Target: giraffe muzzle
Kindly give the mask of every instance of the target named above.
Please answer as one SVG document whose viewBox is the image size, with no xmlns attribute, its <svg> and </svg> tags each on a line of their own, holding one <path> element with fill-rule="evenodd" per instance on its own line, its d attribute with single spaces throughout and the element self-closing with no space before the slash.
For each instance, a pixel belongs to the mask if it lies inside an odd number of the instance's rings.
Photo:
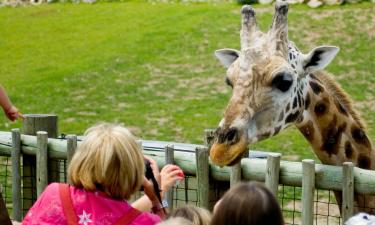
<svg viewBox="0 0 375 225">
<path fill-rule="evenodd" d="M 231 165 L 235 161 L 241 158 L 243 154 L 247 149 L 247 140 L 244 132 L 239 130 L 236 128 L 221 129 L 219 128 L 216 133 L 216 137 L 214 142 L 210 150 L 210 157 L 213 163 L 219 166 L 224 166 Z"/>
</svg>

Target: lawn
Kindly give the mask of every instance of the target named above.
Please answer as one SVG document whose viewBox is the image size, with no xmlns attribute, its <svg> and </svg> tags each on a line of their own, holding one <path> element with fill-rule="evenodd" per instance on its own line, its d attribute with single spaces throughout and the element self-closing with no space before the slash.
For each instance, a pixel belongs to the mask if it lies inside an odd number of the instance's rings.
<svg viewBox="0 0 375 225">
<path fill-rule="evenodd" d="M 15 104 L 25 113 L 56 113 L 59 117 L 59 129 L 61 133 L 83 133 L 86 128 L 100 121 L 118 122 L 130 127 L 134 133 L 144 139 L 150 139 L 196 143 L 202 143 L 204 129 L 216 127 L 231 94 L 231 89 L 224 84 L 225 70 L 212 55 L 215 49 L 226 47 L 239 48 L 240 6 L 232 3 L 197 4 L 125 2 L 121 3 L 75 4 L 53 4 L 34 7 L 0 8 L 0 79 Z M 318 45 L 325 44 L 340 46 L 341 52 L 327 69 L 350 95 L 367 122 L 370 137 L 375 137 L 375 5 L 370 3 L 339 6 L 311 10 L 305 6 L 291 6 L 289 17 L 290 37 L 305 52 Z M 295 128 L 290 128 L 282 134 L 257 144 L 250 148 L 282 152 L 286 159 L 295 160 L 314 157 L 307 143 Z M 272 17 L 273 6 L 256 6 L 258 20 L 263 29 L 268 28 Z M 9 123 L 5 118 L 0 117 L 0 130 L 9 130 L 13 127 L 21 127 L 21 122 Z"/>
</svg>

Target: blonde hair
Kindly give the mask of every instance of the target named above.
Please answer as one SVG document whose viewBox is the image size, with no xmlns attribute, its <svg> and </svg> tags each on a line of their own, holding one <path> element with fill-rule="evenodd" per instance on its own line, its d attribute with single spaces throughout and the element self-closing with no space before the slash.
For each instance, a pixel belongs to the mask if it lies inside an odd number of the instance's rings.
<svg viewBox="0 0 375 225">
<path fill-rule="evenodd" d="M 209 225 L 211 221 L 211 213 L 207 210 L 206 209 L 191 205 L 187 205 L 176 209 L 171 212 L 168 216 L 168 218 L 182 217 L 191 221 L 193 225 Z"/>
<path fill-rule="evenodd" d="M 192 222 L 184 218 L 180 217 L 173 217 L 175 218 L 170 218 L 166 220 L 159 223 L 156 224 L 158 225 L 195 225 Z"/>
<path fill-rule="evenodd" d="M 132 194 L 140 189 L 144 172 L 144 161 L 140 147 L 137 143 L 135 137 L 131 134 L 129 130 L 119 125 L 106 123 L 102 123 L 89 128 L 85 133 L 85 138 L 74 155 L 68 169 L 68 178 L 75 187 L 82 188 L 89 191 L 94 191 L 96 190 L 103 191 L 111 197 L 117 199 L 129 199 Z"/>
</svg>

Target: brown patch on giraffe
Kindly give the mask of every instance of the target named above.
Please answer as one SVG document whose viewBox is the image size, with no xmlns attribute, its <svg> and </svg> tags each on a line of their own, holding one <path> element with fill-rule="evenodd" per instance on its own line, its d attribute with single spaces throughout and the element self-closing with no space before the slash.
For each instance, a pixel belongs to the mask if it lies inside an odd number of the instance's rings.
<svg viewBox="0 0 375 225">
<path fill-rule="evenodd" d="M 318 95 L 325 90 L 324 89 L 320 84 L 319 84 L 313 81 L 311 81 L 309 82 L 310 86 L 315 94 Z"/>
<path fill-rule="evenodd" d="M 352 159 L 353 155 L 353 149 L 351 143 L 348 141 L 346 141 L 345 146 L 345 154 L 348 159 Z"/>
<path fill-rule="evenodd" d="M 323 99 L 317 102 L 314 108 L 314 110 L 315 114 L 319 117 L 323 116 L 327 111 L 327 109 L 329 106 L 329 102 L 327 98 L 323 98 Z"/>
<path fill-rule="evenodd" d="M 309 93 L 307 93 L 305 101 L 305 110 L 307 110 L 310 105 L 311 102 Z"/>
<path fill-rule="evenodd" d="M 369 157 L 365 154 L 360 154 L 358 157 L 358 159 L 357 164 L 359 168 L 365 169 L 369 169 L 371 165 L 371 161 L 370 157 Z"/>
<path fill-rule="evenodd" d="M 279 116 L 278 122 L 279 120 L 279 122 L 283 120 L 284 118 L 284 111 L 282 111 Z"/>
<path fill-rule="evenodd" d="M 287 123 L 293 122 L 298 118 L 300 114 L 298 110 L 297 112 L 293 113 L 290 113 L 287 117 L 285 121 Z"/>
<path fill-rule="evenodd" d="M 267 133 L 264 133 L 260 135 L 257 136 L 258 140 L 262 140 L 267 138 L 270 137 L 271 133 L 269 132 L 265 132 Z"/>
<path fill-rule="evenodd" d="M 314 138 L 314 134 L 315 130 L 314 129 L 313 123 L 312 121 L 308 121 L 305 125 L 299 128 L 299 129 L 304 136 L 309 142 L 313 142 Z"/>
<path fill-rule="evenodd" d="M 290 108 L 290 104 L 289 101 L 286 107 L 285 111 L 288 112 Z"/>
<path fill-rule="evenodd" d="M 314 74 L 310 73 L 309 76 L 311 78 L 319 83 L 321 83 L 321 82 Z"/>
<path fill-rule="evenodd" d="M 344 123 L 339 126 L 337 126 L 337 117 L 335 114 L 332 120 L 324 130 L 323 128 L 322 137 L 323 143 L 321 147 L 321 150 L 326 152 L 330 155 L 333 154 L 337 154 L 340 147 L 341 138 L 344 131 L 347 125 L 348 124 Z"/>
<path fill-rule="evenodd" d="M 277 127 L 276 127 L 273 135 L 275 135 L 279 133 L 281 129 L 281 126 Z"/>
<path fill-rule="evenodd" d="M 340 113 L 341 113 L 347 116 L 348 114 L 347 110 L 346 110 L 342 104 L 336 99 L 335 98 L 334 102 L 336 106 L 336 107 Z"/>
<path fill-rule="evenodd" d="M 362 129 L 355 125 L 354 124 L 351 128 L 351 134 L 354 140 L 358 143 L 367 147 L 370 147 L 370 142 L 368 138 L 363 130 L 364 129 Z"/>
<path fill-rule="evenodd" d="M 293 109 L 297 107 L 297 97 L 295 97 L 293 103 Z"/>
</svg>

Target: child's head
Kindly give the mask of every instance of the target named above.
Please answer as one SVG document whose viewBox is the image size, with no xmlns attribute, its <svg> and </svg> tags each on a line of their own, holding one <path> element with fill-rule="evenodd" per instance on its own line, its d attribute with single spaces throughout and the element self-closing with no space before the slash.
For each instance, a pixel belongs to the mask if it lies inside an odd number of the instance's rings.
<svg viewBox="0 0 375 225">
<path fill-rule="evenodd" d="M 228 224 L 235 225 L 243 224 L 252 225 L 266 224 L 279 225 L 283 225 L 283 219 L 279 205 L 273 194 L 263 185 L 257 182 L 251 182 L 247 183 L 242 183 L 229 190 L 222 198 L 215 208 L 211 224 L 218 225 L 224 225 Z"/>
<path fill-rule="evenodd" d="M 195 225 L 192 222 L 184 218 L 180 217 L 173 217 L 175 218 L 170 218 L 157 224 L 158 225 Z"/>
<path fill-rule="evenodd" d="M 144 171 L 144 159 L 141 150 L 134 137 L 127 129 L 119 125 L 104 123 L 89 128 L 85 133 L 85 138 L 79 147 L 72 160 L 69 166 L 68 175 L 69 179 L 74 186 L 84 188 L 85 190 L 92 191 L 96 190 L 103 191 L 111 197 L 118 199 L 127 199 L 140 188 L 142 182 Z"/>
<path fill-rule="evenodd" d="M 211 220 L 211 214 L 208 210 L 194 206 L 190 205 L 188 205 L 173 210 L 168 216 L 168 218 L 181 217 L 185 218 L 192 222 L 193 224 L 194 225 L 209 225 Z"/>
</svg>

